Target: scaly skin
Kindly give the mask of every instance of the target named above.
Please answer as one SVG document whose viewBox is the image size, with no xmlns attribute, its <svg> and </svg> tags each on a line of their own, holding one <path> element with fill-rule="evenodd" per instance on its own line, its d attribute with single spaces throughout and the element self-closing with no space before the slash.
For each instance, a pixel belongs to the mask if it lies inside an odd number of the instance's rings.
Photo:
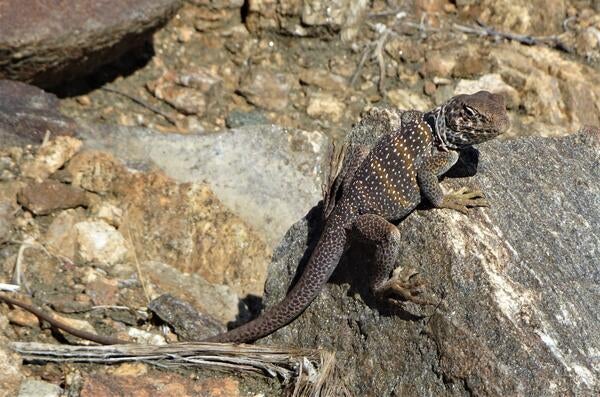
<svg viewBox="0 0 600 397">
<path fill-rule="evenodd" d="M 380 298 L 394 297 L 421 303 L 430 303 L 418 296 L 419 285 L 412 280 L 413 272 L 394 271 L 390 278 L 398 254 L 400 233 L 390 221 L 398 220 L 409 214 L 421 201 L 421 193 L 437 208 L 450 208 L 466 213 L 468 208 L 488 205 L 479 192 L 465 189 L 444 195 L 437 178 L 454 165 L 458 158 L 457 150 L 496 137 L 508 128 L 509 122 L 502 97 L 482 90 L 477 94 L 456 96 L 441 106 L 429 112 L 407 111 L 402 114 L 400 129 L 382 137 L 370 151 L 360 148 L 355 152 L 341 183 L 335 183 L 341 190 L 341 197 L 328 215 L 322 235 L 299 281 L 282 301 L 254 320 L 228 332 L 205 339 L 212 342 L 250 342 L 265 336 L 288 324 L 301 314 L 317 295 L 335 269 L 352 234 L 362 239 L 376 244 L 375 257 L 376 268 L 370 283 L 373 293 Z"/>
</svg>

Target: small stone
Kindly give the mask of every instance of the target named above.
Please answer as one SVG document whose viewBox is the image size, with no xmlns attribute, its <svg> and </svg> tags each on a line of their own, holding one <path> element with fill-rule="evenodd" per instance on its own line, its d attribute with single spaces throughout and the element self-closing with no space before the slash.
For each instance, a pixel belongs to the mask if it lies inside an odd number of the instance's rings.
<svg viewBox="0 0 600 397">
<path fill-rule="evenodd" d="M 77 248 L 76 256 L 84 262 L 98 262 L 111 265 L 123 261 L 128 253 L 127 242 L 118 230 L 104 221 L 100 221 L 90 222 L 86 221 L 75 224 L 75 228 L 77 235 L 76 250 Z"/>
<path fill-rule="evenodd" d="M 431 81 L 430 82 L 429 80 L 424 83 L 424 93 L 429 96 L 433 96 L 435 93 L 437 88 L 435 84 Z"/>
<path fill-rule="evenodd" d="M 513 109 L 519 106 L 520 102 L 520 97 L 517 90 L 503 81 L 502 77 L 498 74 L 487 74 L 476 80 L 460 80 L 457 85 L 454 91 L 454 95 L 463 94 L 471 94 L 483 90 L 489 91 L 495 93 L 502 94 L 505 98 L 508 108 Z"/>
<path fill-rule="evenodd" d="M 130 374 L 126 371 L 112 371 L 111 375 L 99 372 L 85 373 L 80 397 L 89 397 L 131 396 L 136 397 L 161 395 L 166 396 L 190 397 L 194 396 L 213 397 L 237 397 L 241 395 L 238 381 L 231 377 L 223 377 L 203 379 L 192 379 L 175 373 L 164 371 L 158 371 L 150 369 L 146 373 Z"/>
<path fill-rule="evenodd" d="M 234 110 L 228 115 L 226 119 L 226 126 L 229 128 L 237 128 L 245 126 L 254 125 L 269 124 L 269 120 L 262 112 L 258 111 L 254 111 L 246 112 Z"/>
<path fill-rule="evenodd" d="M 22 383 L 17 397 L 61 397 L 63 390 L 60 386 L 50 383 L 38 380 L 30 379 L 25 379 Z"/>
<path fill-rule="evenodd" d="M 0 200 L 0 244 L 10 239 L 12 231 L 12 223 L 14 210 L 12 206 L 9 202 Z"/>
<path fill-rule="evenodd" d="M 205 94 L 198 90 L 190 88 L 178 86 L 179 85 L 165 83 L 157 86 L 153 93 L 159 99 L 163 100 L 171 105 L 181 112 L 187 115 L 195 115 L 200 116 L 205 113 L 207 104 Z"/>
<path fill-rule="evenodd" d="M 182 26 L 184 27 L 179 28 L 177 32 L 177 37 L 178 41 L 182 43 L 186 43 L 190 41 L 195 31 L 196 30 L 192 28 L 187 26 Z"/>
<path fill-rule="evenodd" d="M 431 102 L 426 98 L 421 95 L 410 90 L 398 89 L 387 91 L 387 96 L 389 101 L 400 110 L 409 110 L 414 109 L 423 111 L 431 108 Z"/>
<path fill-rule="evenodd" d="M 33 314 L 20 308 L 16 308 L 15 310 L 10 311 L 7 315 L 8 320 L 13 324 L 24 327 L 34 328 L 39 326 L 39 319 Z"/>
<path fill-rule="evenodd" d="M 288 104 L 288 97 L 292 88 L 298 81 L 290 74 L 280 73 L 261 67 L 255 67 L 243 78 L 238 91 L 251 103 L 257 106 L 268 110 L 277 111 L 283 110 Z"/>
<path fill-rule="evenodd" d="M 119 297 L 118 281 L 114 279 L 100 278 L 100 277 L 95 280 L 87 284 L 85 292 L 91 298 L 94 305 L 104 305 L 108 306 L 117 304 Z"/>
<path fill-rule="evenodd" d="M 91 211 L 93 216 L 108 223 L 109 224 L 115 227 L 119 227 L 121 223 L 123 216 L 123 210 L 115 205 L 109 202 L 101 201 L 96 205 L 92 206 Z"/>
<path fill-rule="evenodd" d="M 92 102 L 91 98 L 87 95 L 83 95 L 76 98 L 77 102 L 83 106 L 88 107 L 92 104 Z"/>
<path fill-rule="evenodd" d="M 429 54 L 425 63 L 421 66 L 420 72 L 423 76 L 428 77 L 450 77 L 453 71 L 457 64 L 456 58 L 440 54 L 441 53 L 432 53 Z"/>
<path fill-rule="evenodd" d="M 424 55 L 423 47 L 415 43 L 415 41 L 405 37 L 396 37 L 389 40 L 384 47 L 387 54 L 397 61 L 414 62 L 418 62 L 423 61 Z"/>
<path fill-rule="evenodd" d="M 179 73 L 176 78 L 176 82 L 186 87 L 193 88 L 207 94 L 216 87 L 222 85 L 223 81 L 221 77 L 211 71 L 209 68 L 198 67 L 197 68 L 185 70 Z"/>
<path fill-rule="evenodd" d="M 9 348 L 9 340 L 0 333 L 0 397 L 12 397 L 16 395 L 24 375 L 22 372 L 22 360 L 20 356 Z M 0 320 L 4 317 L 0 314 Z"/>
<path fill-rule="evenodd" d="M 118 180 L 126 171 L 122 163 L 110 154 L 105 152 L 89 150 L 80 153 L 73 157 L 66 167 L 67 172 L 70 174 L 73 185 L 100 194 L 107 193 L 113 189 L 114 185 Z"/>
<path fill-rule="evenodd" d="M 312 117 L 328 120 L 334 123 L 336 123 L 340 121 L 343 115 L 345 108 L 345 103 L 336 98 L 332 94 L 326 93 L 321 93 L 317 92 L 310 95 L 309 102 L 307 108 L 307 114 Z"/>
<path fill-rule="evenodd" d="M 85 216 L 81 210 L 66 210 L 57 215 L 49 226 L 44 239 L 46 245 L 53 253 L 72 259 L 75 257 L 76 238 L 76 233 L 73 231 L 75 224 L 84 220 Z"/>
<path fill-rule="evenodd" d="M 305 84 L 316 86 L 324 90 L 333 91 L 337 94 L 342 93 L 347 90 L 348 85 L 347 80 L 343 77 L 329 72 L 325 70 L 303 69 L 299 75 L 300 81 Z"/>
<path fill-rule="evenodd" d="M 204 313 L 198 312 L 190 303 L 176 298 L 168 294 L 164 294 L 155 299 L 148 304 L 149 309 L 172 328 L 176 334 L 180 336 L 182 340 L 189 341 L 198 340 L 211 335 L 215 335 L 226 330 L 226 328 L 216 320 Z"/>
<path fill-rule="evenodd" d="M 33 159 L 24 162 L 21 167 L 22 176 L 39 179 L 45 179 L 59 169 L 77 153 L 81 147 L 82 143 L 80 140 L 67 136 L 58 136 L 51 140 L 46 144 L 40 147 Z"/>
<path fill-rule="evenodd" d="M 26 186 L 17 196 L 18 202 L 30 211 L 37 215 L 46 215 L 58 210 L 73 208 L 80 206 L 87 206 L 87 201 L 85 191 L 77 187 L 61 183 L 55 180 L 46 180 L 40 183 L 33 183 Z"/>
</svg>

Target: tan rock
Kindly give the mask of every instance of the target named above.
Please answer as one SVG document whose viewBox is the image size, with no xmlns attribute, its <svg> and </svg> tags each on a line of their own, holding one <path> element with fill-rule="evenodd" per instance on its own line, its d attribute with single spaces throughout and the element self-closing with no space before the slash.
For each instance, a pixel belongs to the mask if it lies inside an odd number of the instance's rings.
<svg viewBox="0 0 600 397">
<path fill-rule="evenodd" d="M 0 334 L 0 397 L 12 397 L 17 395 L 21 382 L 24 377 L 22 370 L 22 360 L 20 356 L 9 348 L 9 340 Z"/>
<path fill-rule="evenodd" d="M 80 397 L 101 397 L 120 396 L 143 397 L 159 395 L 167 396 L 190 397 L 200 396 L 211 397 L 239 397 L 240 393 L 238 381 L 230 377 L 226 377 L 203 379 L 192 379 L 173 373 L 150 370 L 147 374 L 135 375 L 111 375 L 99 373 L 85 374 Z"/>
<path fill-rule="evenodd" d="M 240 93 L 251 103 L 257 106 L 268 110 L 277 111 L 283 110 L 288 104 L 288 97 L 291 90 L 297 84 L 297 80 L 292 74 L 281 73 L 262 67 L 253 67 L 250 71 L 242 80 L 239 89 Z"/>
<path fill-rule="evenodd" d="M 46 215 L 58 210 L 78 207 L 87 205 L 87 200 L 85 192 L 78 187 L 61 183 L 55 180 L 46 180 L 39 183 L 30 183 L 20 191 L 17 197 L 19 203 L 30 211 L 37 215 Z"/>
<path fill-rule="evenodd" d="M 113 189 L 114 185 L 125 172 L 125 168 L 121 162 L 108 153 L 99 151 L 89 150 L 80 153 L 71 159 L 65 168 L 70 175 L 73 185 L 96 193 L 103 194 L 107 193 Z"/>
<path fill-rule="evenodd" d="M 76 257 L 85 262 L 97 262 L 110 265 L 123 261 L 128 253 L 127 243 L 121 233 L 112 226 L 103 221 L 86 221 L 75 224 L 74 228 L 77 236 L 76 243 Z"/>
<path fill-rule="evenodd" d="M 516 109 L 520 104 L 520 97 L 518 92 L 516 89 L 504 82 L 500 74 L 487 74 L 476 80 L 460 80 L 455 88 L 454 95 L 465 94 L 471 94 L 483 90 L 504 95 L 508 109 Z"/>
<path fill-rule="evenodd" d="M 38 179 L 45 179 L 59 169 L 77 153 L 81 147 L 82 143 L 80 140 L 67 136 L 57 136 L 46 144 L 40 147 L 32 160 L 28 160 L 23 163 L 21 167 L 22 176 Z"/>
<path fill-rule="evenodd" d="M 422 95 L 410 90 L 398 89 L 387 91 L 387 96 L 390 102 L 399 109 L 404 110 L 409 110 L 413 109 L 422 111 L 429 110 L 432 106 L 431 101 L 427 98 Z"/>
<path fill-rule="evenodd" d="M 198 90 L 191 88 L 179 86 L 175 84 L 164 83 L 164 84 L 157 85 L 153 93 L 157 98 L 165 101 L 184 114 L 201 116 L 205 113 L 207 104 L 205 94 Z"/>
<path fill-rule="evenodd" d="M 72 259 L 75 259 L 75 251 L 77 234 L 75 233 L 74 226 L 85 219 L 84 211 L 74 210 L 66 210 L 58 214 L 53 220 L 46 232 L 44 239 L 45 245 L 52 253 Z"/>
<path fill-rule="evenodd" d="M 339 96 L 347 90 L 348 84 L 347 80 L 343 77 L 329 72 L 325 70 L 304 69 L 300 71 L 299 76 L 301 82 L 308 85 L 312 85 L 328 91 L 332 91 Z"/>
<path fill-rule="evenodd" d="M 311 94 L 309 100 L 307 108 L 307 114 L 312 117 L 318 118 L 336 123 L 340 121 L 344 113 L 345 107 L 345 103 L 331 94 L 327 93 L 316 92 Z"/>
<path fill-rule="evenodd" d="M 270 255 L 270 250 L 255 231 L 221 204 L 210 188 L 202 184 L 178 184 L 158 171 L 145 174 L 131 174 L 129 180 L 119 185 L 117 196 L 120 201 L 127 204 L 128 209 L 123 219 L 121 228 L 131 231 L 133 243 L 140 259 L 151 259 L 171 264 L 181 270 L 192 273 L 197 272 L 211 282 L 230 285 L 243 296 L 249 293 L 262 294 L 266 269 Z"/>
</svg>

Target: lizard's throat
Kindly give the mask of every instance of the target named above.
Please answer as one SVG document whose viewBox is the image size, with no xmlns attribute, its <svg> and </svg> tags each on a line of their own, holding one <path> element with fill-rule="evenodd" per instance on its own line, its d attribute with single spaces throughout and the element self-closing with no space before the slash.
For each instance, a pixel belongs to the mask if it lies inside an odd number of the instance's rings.
<svg viewBox="0 0 600 397">
<path fill-rule="evenodd" d="M 433 131 L 433 136 L 434 142 L 436 147 L 441 150 L 446 152 L 450 149 L 457 150 L 458 146 L 455 145 L 448 140 L 448 128 L 446 124 L 445 109 L 445 105 L 442 105 L 434 110 L 431 115 L 433 117 L 427 119 L 428 122 Z"/>
</svg>

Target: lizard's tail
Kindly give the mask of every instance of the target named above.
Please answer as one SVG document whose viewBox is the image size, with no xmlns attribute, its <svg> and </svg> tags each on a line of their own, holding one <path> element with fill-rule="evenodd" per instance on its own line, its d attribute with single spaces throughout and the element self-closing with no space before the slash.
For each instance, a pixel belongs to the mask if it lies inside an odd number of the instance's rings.
<svg viewBox="0 0 600 397">
<path fill-rule="evenodd" d="M 328 223 L 307 265 L 305 270 L 296 284 L 283 300 L 269 309 L 259 317 L 233 330 L 205 339 L 209 342 L 250 342 L 265 336 L 288 324 L 301 314 L 316 297 L 335 269 L 343 253 L 347 236 L 343 225 L 338 226 L 338 222 Z"/>
</svg>

